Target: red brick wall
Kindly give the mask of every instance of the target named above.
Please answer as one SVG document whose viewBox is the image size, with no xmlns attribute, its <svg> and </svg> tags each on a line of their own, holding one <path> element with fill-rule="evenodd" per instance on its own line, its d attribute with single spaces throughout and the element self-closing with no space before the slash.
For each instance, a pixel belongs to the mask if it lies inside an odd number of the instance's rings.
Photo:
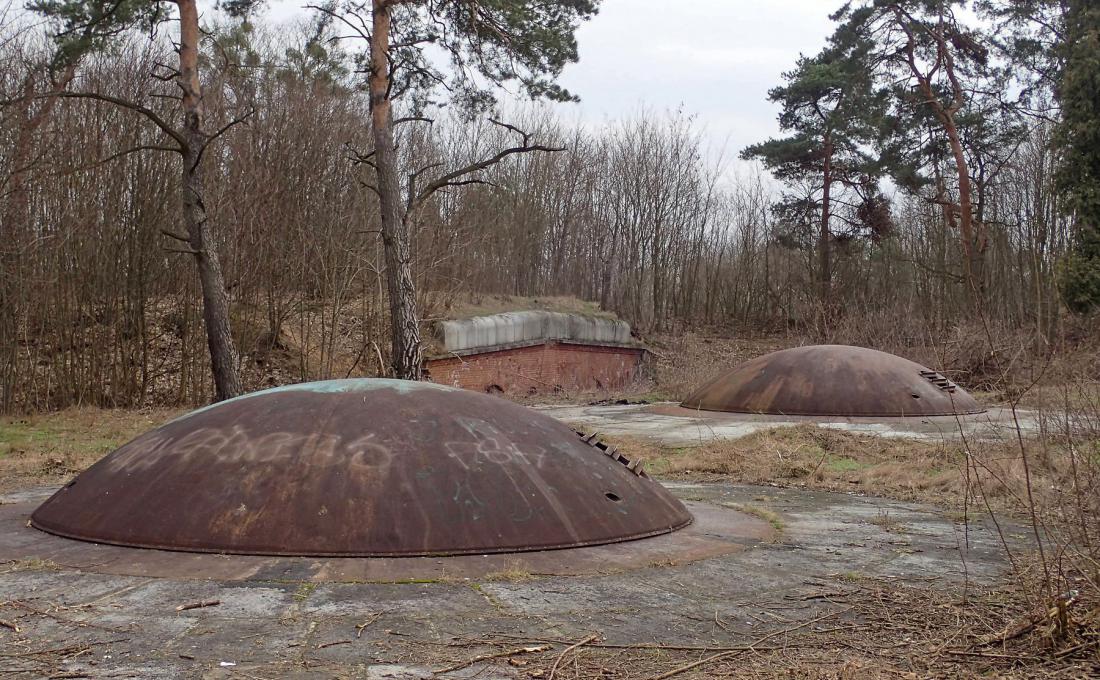
<svg viewBox="0 0 1100 680">
<path fill-rule="evenodd" d="M 428 361 L 425 366 L 433 382 L 479 391 L 501 391 L 512 394 L 527 394 L 560 390 L 591 390 L 620 388 L 626 386 L 638 377 L 644 350 L 639 348 L 628 348 L 548 342 L 540 345 L 494 351 L 466 356 L 434 359 Z"/>
</svg>

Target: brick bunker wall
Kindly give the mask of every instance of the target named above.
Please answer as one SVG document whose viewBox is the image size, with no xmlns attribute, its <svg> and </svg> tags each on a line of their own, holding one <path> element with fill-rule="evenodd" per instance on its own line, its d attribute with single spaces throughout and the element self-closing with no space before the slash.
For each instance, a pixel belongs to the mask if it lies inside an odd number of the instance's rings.
<svg viewBox="0 0 1100 680">
<path fill-rule="evenodd" d="M 544 344 L 491 351 L 459 357 L 455 356 L 428 360 L 426 365 L 431 381 L 477 391 L 517 394 L 545 393 L 559 390 L 580 391 L 623 388 L 639 377 L 645 350 L 640 348 L 588 345 L 550 341 Z"/>
</svg>

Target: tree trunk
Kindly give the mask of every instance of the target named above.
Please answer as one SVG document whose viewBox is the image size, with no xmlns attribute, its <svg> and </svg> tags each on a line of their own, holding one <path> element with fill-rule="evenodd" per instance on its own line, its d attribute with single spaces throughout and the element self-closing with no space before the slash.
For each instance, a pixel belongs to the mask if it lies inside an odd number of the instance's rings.
<svg viewBox="0 0 1100 680">
<path fill-rule="evenodd" d="M 831 266 L 830 247 L 831 233 L 830 226 L 833 142 L 830 135 L 826 133 L 824 141 L 823 187 L 822 210 L 818 242 L 819 274 L 819 290 L 821 311 L 824 313 L 829 303 L 831 290 Z"/>
<path fill-rule="evenodd" d="M 420 380 L 422 370 L 422 350 L 414 283 L 412 279 L 409 229 L 401 202 L 401 191 L 398 175 L 391 102 L 388 97 L 390 85 L 388 59 L 390 23 L 390 0 L 373 0 L 373 28 L 370 47 L 371 70 L 369 82 L 372 128 L 375 151 L 374 159 L 381 216 L 381 230 L 387 270 L 387 285 L 390 302 L 392 365 L 394 376 L 400 379 Z"/>
<path fill-rule="evenodd" d="M 198 72 L 199 23 L 196 0 L 177 0 L 180 11 L 181 31 L 179 52 L 184 124 L 183 134 L 186 141 L 183 157 L 182 180 L 182 210 L 190 248 L 198 269 L 203 301 L 203 313 L 217 401 L 240 395 L 241 389 L 237 369 L 238 358 L 231 332 L 228 297 L 215 242 L 211 235 L 203 201 L 203 179 L 200 157 L 208 138 L 202 130 L 203 116 L 202 92 Z"/>
<path fill-rule="evenodd" d="M 983 287 L 981 254 L 977 249 L 979 244 L 975 236 L 974 210 L 972 204 L 972 189 L 968 165 L 954 118 L 949 112 L 945 112 L 942 118 L 954 157 L 959 186 L 959 200 L 960 212 L 959 221 L 964 260 L 964 272 L 969 289 L 975 303 L 980 302 Z"/>
</svg>

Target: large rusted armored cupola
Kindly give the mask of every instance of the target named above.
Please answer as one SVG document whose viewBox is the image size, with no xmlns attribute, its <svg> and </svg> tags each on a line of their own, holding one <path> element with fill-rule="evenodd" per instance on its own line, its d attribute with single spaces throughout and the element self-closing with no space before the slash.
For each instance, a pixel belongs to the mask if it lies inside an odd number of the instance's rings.
<svg viewBox="0 0 1100 680">
<path fill-rule="evenodd" d="M 134 547 L 243 554 L 321 556 L 402 556 L 513 552 L 605 544 L 667 533 L 691 523 L 691 516 L 682 504 L 630 462 L 549 417 L 492 396 L 430 384 L 388 380 L 360 379 L 299 384 L 258 392 L 192 412 L 122 446 L 62 488 L 32 514 L 34 527 L 69 538 Z"/>
<path fill-rule="evenodd" d="M 782 350 L 755 358 L 711 379 L 683 401 L 681 407 L 699 410 L 798 416 L 896 417 L 954 415 L 982 413 L 985 409 L 964 390 L 938 372 L 898 356 L 867 348 L 839 345 L 817 345 Z"/>
</svg>

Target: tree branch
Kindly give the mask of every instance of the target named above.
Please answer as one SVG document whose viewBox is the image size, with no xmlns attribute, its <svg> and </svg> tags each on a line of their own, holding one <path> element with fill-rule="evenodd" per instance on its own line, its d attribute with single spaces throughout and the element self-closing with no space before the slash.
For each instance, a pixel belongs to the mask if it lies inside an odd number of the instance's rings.
<svg viewBox="0 0 1100 680">
<path fill-rule="evenodd" d="M 303 7 L 320 12 L 337 20 L 349 27 L 353 31 L 363 40 L 370 42 L 370 33 L 366 28 L 366 24 L 359 15 L 354 15 L 362 22 L 362 27 L 358 27 L 351 22 L 342 14 L 333 10 L 317 5 L 308 4 Z"/>
<path fill-rule="evenodd" d="M 421 116 L 409 116 L 405 117 L 398 118 L 393 121 L 394 126 L 404 123 L 409 122 L 426 122 L 430 124 L 434 124 L 434 119 L 429 118 Z"/>
<path fill-rule="evenodd" d="M 232 120 L 217 131 L 212 135 L 208 136 L 202 144 L 191 168 L 193 169 L 198 166 L 208 146 L 232 127 L 246 120 L 255 113 L 255 109 L 251 109 L 249 112 Z"/>
<path fill-rule="evenodd" d="M 473 163 L 446 174 L 429 183 L 416 195 L 415 199 L 409 198 L 408 209 L 412 211 L 438 190 L 450 186 L 460 186 L 468 184 L 489 184 L 483 180 L 459 181 L 462 177 L 488 168 L 500 162 L 509 156 L 516 154 L 540 151 L 550 153 L 564 151 L 564 148 L 552 147 L 531 143 L 531 134 L 509 124 L 490 119 L 491 123 L 503 127 L 520 135 L 522 140 L 521 145 L 504 149 L 490 157 Z"/>
<path fill-rule="evenodd" d="M 155 112 L 148 108 L 130 101 L 108 95 L 88 92 L 71 92 L 67 91 L 45 96 L 56 96 L 68 98 L 81 98 L 107 102 L 142 114 L 152 122 L 166 134 L 174 139 L 180 147 L 176 150 L 182 154 L 187 150 L 188 144 L 183 134 L 171 126 Z"/>
<path fill-rule="evenodd" d="M 167 229 L 161 229 L 160 232 L 164 235 L 181 242 L 189 243 L 190 239 L 188 236 L 176 233 L 171 231 Z"/>
<path fill-rule="evenodd" d="M 415 189 L 417 180 L 419 176 L 431 169 L 443 165 L 439 162 L 435 162 L 422 167 L 408 175 L 407 182 L 407 197 L 406 212 L 410 211 L 416 200 L 417 194 Z"/>
</svg>

